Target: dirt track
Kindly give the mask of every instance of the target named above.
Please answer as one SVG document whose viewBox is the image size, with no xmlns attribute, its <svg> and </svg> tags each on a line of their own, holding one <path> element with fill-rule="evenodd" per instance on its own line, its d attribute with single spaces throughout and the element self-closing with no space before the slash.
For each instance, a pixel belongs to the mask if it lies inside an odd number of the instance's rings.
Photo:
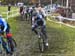
<svg viewBox="0 0 75 56">
<path fill-rule="evenodd" d="M 17 47 L 16 56 L 40 56 L 40 54 L 38 49 L 37 40 L 37 36 L 33 33 L 32 35 L 31 26 L 27 21 L 23 21 L 17 20 L 19 24 L 18 27 L 19 25 L 19 30 L 17 32 L 15 36 L 16 41 L 18 46 Z M 36 46 L 37 44 L 37 48 Z"/>
</svg>

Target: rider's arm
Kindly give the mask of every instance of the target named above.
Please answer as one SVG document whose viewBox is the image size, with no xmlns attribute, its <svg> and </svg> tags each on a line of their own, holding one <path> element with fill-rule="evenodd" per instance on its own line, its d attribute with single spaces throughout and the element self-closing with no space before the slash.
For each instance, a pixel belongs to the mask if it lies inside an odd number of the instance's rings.
<svg viewBox="0 0 75 56">
<path fill-rule="evenodd" d="M 3 31 L 5 32 L 7 28 L 7 22 L 3 19 L 2 19 L 4 26 L 4 30 Z"/>
<path fill-rule="evenodd" d="M 34 25 L 35 19 L 36 18 L 32 17 L 32 25 Z"/>
<path fill-rule="evenodd" d="M 42 13 L 44 17 L 45 21 L 46 20 L 46 16 L 47 16 L 44 9 L 42 9 Z"/>
</svg>

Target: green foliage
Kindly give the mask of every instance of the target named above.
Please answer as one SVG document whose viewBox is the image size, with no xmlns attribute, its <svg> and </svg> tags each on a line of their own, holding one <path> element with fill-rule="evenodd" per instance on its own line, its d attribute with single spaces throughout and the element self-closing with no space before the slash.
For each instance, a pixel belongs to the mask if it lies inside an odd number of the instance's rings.
<svg viewBox="0 0 75 56">
<path fill-rule="evenodd" d="M 33 0 L 1 0 L 3 4 L 7 4 L 11 3 L 13 5 L 18 2 L 24 2 L 25 5 L 32 4 L 33 4 L 32 1 Z M 40 0 L 42 4 L 50 4 L 50 0 Z M 54 4 L 57 0 L 52 0 Z M 37 0 L 36 1 L 35 3 L 39 3 L 38 2 Z"/>
</svg>

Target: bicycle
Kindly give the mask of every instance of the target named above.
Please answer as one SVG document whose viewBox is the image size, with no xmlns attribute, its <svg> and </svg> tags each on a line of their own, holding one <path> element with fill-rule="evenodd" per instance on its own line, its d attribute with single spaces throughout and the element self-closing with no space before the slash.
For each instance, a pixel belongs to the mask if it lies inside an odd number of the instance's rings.
<svg viewBox="0 0 75 56">
<path fill-rule="evenodd" d="M 48 47 L 46 46 L 45 37 L 42 31 L 42 26 L 39 26 L 38 29 L 38 40 L 39 48 L 40 52 L 44 52 Z"/>
<path fill-rule="evenodd" d="M 3 37 L 5 36 L 2 35 L 2 32 L 0 30 L 0 54 L 2 54 L 2 56 L 3 56 L 7 55 L 3 52 L 2 51 L 6 50 L 4 51 L 9 52 L 10 51 L 8 46 L 7 39 Z"/>
<path fill-rule="evenodd" d="M 11 34 L 7 34 L 7 36 L 6 37 L 8 38 L 3 38 L 5 37 L 1 35 L 3 34 L 0 33 L 0 53 L 3 54 L 2 50 L 3 52 L 3 48 L 5 50 L 7 55 L 9 54 L 11 56 L 16 49 L 17 45 L 15 41 L 11 36 Z"/>
</svg>

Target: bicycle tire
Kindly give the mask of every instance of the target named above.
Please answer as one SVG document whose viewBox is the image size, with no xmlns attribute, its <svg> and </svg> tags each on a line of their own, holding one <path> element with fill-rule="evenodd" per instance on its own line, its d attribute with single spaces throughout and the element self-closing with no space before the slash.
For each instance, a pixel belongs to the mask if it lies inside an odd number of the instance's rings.
<svg viewBox="0 0 75 56">
<path fill-rule="evenodd" d="M 42 36 L 38 39 L 39 47 L 40 52 L 44 52 L 45 51 L 45 47 L 43 37 Z"/>
<path fill-rule="evenodd" d="M 16 41 L 12 38 L 13 43 L 14 41 L 15 47 L 17 47 L 17 45 Z"/>
<path fill-rule="evenodd" d="M 11 51 L 12 54 L 15 50 L 14 50 L 17 46 L 17 45 L 14 39 L 12 37 L 12 39 L 9 43 L 8 41 L 8 45 Z"/>
</svg>

